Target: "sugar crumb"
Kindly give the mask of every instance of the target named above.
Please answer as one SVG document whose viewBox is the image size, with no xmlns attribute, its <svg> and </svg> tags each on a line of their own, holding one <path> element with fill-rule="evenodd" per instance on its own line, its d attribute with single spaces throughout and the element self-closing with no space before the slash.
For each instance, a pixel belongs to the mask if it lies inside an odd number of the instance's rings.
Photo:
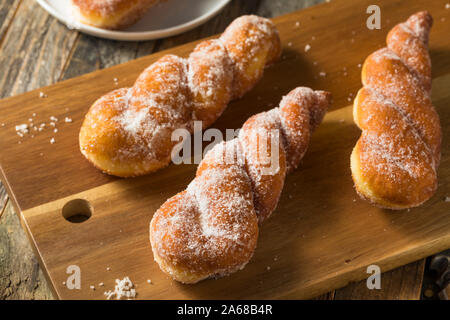
<svg viewBox="0 0 450 320">
<path fill-rule="evenodd" d="M 308 52 L 311 48 L 312 47 L 308 44 L 306 44 L 304 50 L 306 52 Z"/>
<path fill-rule="evenodd" d="M 15 128 L 17 134 L 21 137 L 22 137 L 29 132 L 28 125 L 29 124 L 19 124 L 21 125 L 16 125 Z"/>
<path fill-rule="evenodd" d="M 121 281 L 120 279 L 116 279 L 116 284 L 114 290 L 105 291 L 104 294 L 108 300 L 109 300 L 115 297 L 116 300 L 119 300 L 123 298 L 127 298 L 129 300 L 136 297 L 137 294 L 134 285 L 128 276 L 124 277 Z"/>
</svg>

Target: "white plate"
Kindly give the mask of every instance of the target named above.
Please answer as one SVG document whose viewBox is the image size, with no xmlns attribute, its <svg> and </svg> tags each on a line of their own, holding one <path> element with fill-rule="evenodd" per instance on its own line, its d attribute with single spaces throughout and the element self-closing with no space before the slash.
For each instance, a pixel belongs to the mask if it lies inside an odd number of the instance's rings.
<svg viewBox="0 0 450 320">
<path fill-rule="evenodd" d="M 174 35 L 190 30 L 207 21 L 223 9 L 230 0 L 167 0 L 153 7 L 134 25 L 121 31 L 113 31 L 94 27 L 80 23 L 74 20 L 70 12 L 70 0 L 36 0 L 40 5 L 53 16 L 65 24 L 70 28 L 98 37 L 117 40 L 134 41 L 157 39 Z"/>
</svg>

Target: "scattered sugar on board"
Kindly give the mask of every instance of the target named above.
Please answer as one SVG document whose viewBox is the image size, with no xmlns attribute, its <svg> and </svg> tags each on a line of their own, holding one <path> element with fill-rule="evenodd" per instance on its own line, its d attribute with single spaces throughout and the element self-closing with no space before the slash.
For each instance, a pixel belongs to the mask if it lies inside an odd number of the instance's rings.
<svg viewBox="0 0 450 320">
<path fill-rule="evenodd" d="M 28 118 L 28 124 L 26 123 L 20 124 L 15 126 L 15 129 L 18 136 L 23 137 L 31 131 L 36 132 L 43 132 L 47 124 L 43 122 L 38 125 L 33 123 L 35 122 L 33 118 Z M 50 120 L 49 125 L 55 129 L 51 130 L 55 133 L 56 133 L 60 130 L 56 128 L 56 122 L 59 122 L 58 118 L 54 116 L 50 116 L 49 118 Z M 66 123 L 71 123 L 72 119 L 71 118 L 66 116 L 64 119 L 65 124 Z M 53 144 L 55 142 L 53 138 L 49 142 Z M 34 138 L 35 134 L 31 134 L 29 137 Z M 32 113 L 32 117 L 36 117 L 36 113 Z M 3 122 L 1 125 L 3 128 L 5 125 Z"/>
<path fill-rule="evenodd" d="M 312 47 L 308 44 L 306 44 L 304 50 L 306 52 L 308 52 L 311 48 Z"/>
<path fill-rule="evenodd" d="M 28 124 L 19 124 L 21 125 L 16 125 L 15 128 L 17 134 L 21 137 L 22 137 L 29 132 L 28 128 Z"/>
<path fill-rule="evenodd" d="M 450 202 L 450 196 L 446 196 L 444 200 L 446 202 Z"/>
<path fill-rule="evenodd" d="M 136 297 L 136 291 L 132 282 L 129 278 L 130 277 L 126 276 L 122 280 L 118 279 L 115 280 L 116 284 L 113 292 L 112 290 L 111 290 L 104 292 L 104 294 L 108 300 L 115 298 L 116 300 L 120 300 L 123 298 L 125 298 L 129 300 Z"/>
</svg>

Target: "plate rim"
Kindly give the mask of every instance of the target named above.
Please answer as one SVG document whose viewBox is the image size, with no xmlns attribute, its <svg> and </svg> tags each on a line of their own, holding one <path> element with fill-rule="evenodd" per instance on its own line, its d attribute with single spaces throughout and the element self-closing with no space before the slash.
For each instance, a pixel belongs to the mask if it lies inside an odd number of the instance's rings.
<svg viewBox="0 0 450 320">
<path fill-rule="evenodd" d="M 232 0 L 222 0 L 219 4 L 211 10 L 200 16 L 192 20 L 179 25 L 167 28 L 148 31 L 134 31 L 130 32 L 124 31 L 119 31 L 104 29 L 91 26 L 77 22 L 77 26 L 73 26 L 73 30 L 85 33 L 96 37 L 114 40 L 129 41 L 136 41 L 155 40 L 179 34 L 190 30 L 204 23 L 215 16 L 229 4 Z M 53 6 L 48 3 L 48 0 L 36 0 L 39 5 L 51 15 L 58 20 L 63 23 L 66 27 L 70 29 L 71 22 L 67 16 L 61 14 L 55 10 Z"/>
</svg>

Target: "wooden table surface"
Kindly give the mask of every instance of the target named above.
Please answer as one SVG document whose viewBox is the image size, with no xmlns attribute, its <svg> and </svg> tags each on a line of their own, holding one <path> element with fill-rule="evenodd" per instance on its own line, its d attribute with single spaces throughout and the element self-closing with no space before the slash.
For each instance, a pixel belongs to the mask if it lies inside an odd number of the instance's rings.
<svg viewBox="0 0 450 320">
<path fill-rule="evenodd" d="M 267 17 L 273 17 L 322 2 L 322 0 L 234 0 L 216 17 L 200 27 L 184 34 L 161 40 L 142 42 L 122 42 L 98 39 L 67 28 L 52 17 L 33 0 L 0 0 L 0 82 L 0 99 L 11 96 L 100 69 L 105 68 L 165 49 L 221 32 L 232 20 L 241 15 L 251 13 Z M 52 299 L 53 297 L 25 234 L 3 187 L 0 182 L 0 299 Z M 382 275 L 382 290 L 368 290 L 365 281 L 353 284 L 322 296 L 317 299 L 420 299 L 426 260 L 421 260 Z"/>
</svg>

